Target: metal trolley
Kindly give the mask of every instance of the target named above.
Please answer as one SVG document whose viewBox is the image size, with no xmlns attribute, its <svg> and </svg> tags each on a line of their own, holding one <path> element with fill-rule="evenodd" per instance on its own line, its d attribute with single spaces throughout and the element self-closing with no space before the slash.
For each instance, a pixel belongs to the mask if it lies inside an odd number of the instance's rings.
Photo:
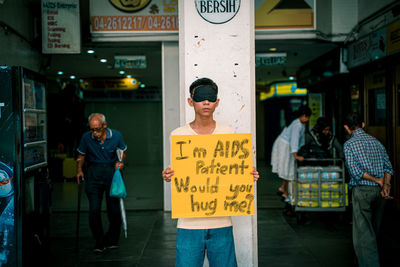
<svg viewBox="0 0 400 267">
<path fill-rule="evenodd" d="M 294 189 L 295 193 L 292 202 L 296 212 L 297 222 L 300 222 L 302 217 L 302 212 L 316 211 L 321 212 L 329 211 L 336 212 L 344 212 L 348 203 L 348 192 L 347 185 L 345 182 L 345 172 L 343 159 L 305 159 L 300 167 L 296 161 L 295 170 Z"/>
</svg>

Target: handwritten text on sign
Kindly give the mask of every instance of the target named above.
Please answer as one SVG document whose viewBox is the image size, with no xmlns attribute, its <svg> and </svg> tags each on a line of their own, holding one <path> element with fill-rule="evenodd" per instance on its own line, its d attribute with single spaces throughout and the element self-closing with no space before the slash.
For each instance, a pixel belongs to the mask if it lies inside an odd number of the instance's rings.
<svg viewBox="0 0 400 267">
<path fill-rule="evenodd" d="M 175 171 L 171 181 L 172 207 L 172 218 L 250 215 L 254 214 L 254 189 L 253 176 L 250 174 L 253 168 L 252 149 L 252 143 L 251 134 L 225 134 L 221 135 L 176 135 L 171 137 L 171 168 Z"/>
</svg>

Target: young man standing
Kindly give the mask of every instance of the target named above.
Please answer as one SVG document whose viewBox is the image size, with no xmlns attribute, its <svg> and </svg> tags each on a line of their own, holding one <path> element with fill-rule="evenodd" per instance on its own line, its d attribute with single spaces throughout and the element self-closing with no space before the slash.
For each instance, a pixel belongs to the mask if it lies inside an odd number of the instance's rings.
<svg viewBox="0 0 400 267">
<path fill-rule="evenodd" d="M 178 219 L 178 229 L 176 245 L 176 262 L 175 266 L 179 267 L 194 266 L 203 266 L 205 251 L 207 251 L 207 256 L 210 266 L 232 267 L 237 266 L 234 243 L 231 216 L 225 216 L 223 217 L 187 218 L 182 218 Z M 234 130 L 229 126 L 216 122 L 213 117 L 213 114 L 220 101 L 217 97 L 218 91 L 218 87 L 210 78 L 202 78 L 193 82 L 190 87 L 190 98 L 188 98 L 188 104 L 195 109 L 195 119 L 190 123 L 174 130 L 170 135 L 187 135 L 210 134 L 233 134 Z M 162 176 L 165 181 L 170 182 L 174 172 L 172 169 L 168 168 L 162 171 Z M 251 173 L 257 182 L 259 176 L 258 172 L 254 168 Z"/>
<path fill-rule="evenodd" d="M 390 184 L 393 171 L 389 158 L 383 145 L 375 138 L 365 132 L 364 129 L 365 124 L 359 114 L 354 113 L 349 115 L 346 119 L 344 127 L 346 131 L 351 138 L 344 143 L 344 150 L 346 165 L 349 171 L 350 177 L 349 187 L 352 188 L 353 218 L 352 230 L 353 234 L 353 244 L 358 261 L 359 266 L 379 266 L 379 258 L 377 244 L 377 237 L 384 209 L 385 199 L 391 199 L 390 192 Z"/>
<path fill-rule="evenodd" d="M 113 129 L 107 128 L 107 123 L 104 115 L 99 113 L 92 113 L 88 119 L 90 130 L 83 134 L 78 148 L 77 169 L 76 179 L 79 185 L 84 180 L 86 180 L 85 189 L 89 202 L 89 224 L 96 242 L 92 252 L 98 254 L 102 253 L 106 248 L 117 248 L 120 233 L 121 223 L 120 202 L 118 198 L 110 197 L 110 187 L 114 173 L 117 168 L 123 168 L 123 162 L 126 157 L 126 148 L 122 135 L 117 131 Z M 104 234 L 101 217 L 101 212 L 102 202 L 104 194 L 106 195 L 107 212 L 109 221 L 109 229 L 106 235 Z M 118 162 L 117 149 L 123 150 L 122 162 Z M 86 176 L 84 176 L 83 167 L 85 160 L 88 166 Z"/>
</svg>

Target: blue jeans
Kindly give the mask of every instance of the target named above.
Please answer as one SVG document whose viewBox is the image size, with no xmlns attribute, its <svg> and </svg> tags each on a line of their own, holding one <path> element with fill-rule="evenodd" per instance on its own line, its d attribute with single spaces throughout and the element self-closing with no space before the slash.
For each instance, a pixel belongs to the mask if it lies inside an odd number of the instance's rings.
<svg viewBox="0 0 400 267">
<path fill-rule="evenodd" d="M 357 186 L 352 189 L 353 217 L 353 245 L 358 261 L 359 267 L 364 267 L 368 266 L 375 267 L 379 267 L 379 259 L 377 242 L 377 238 L 379 234 L 379 229 L 381 224 L 385 201 L 380 194 L 380 186 Z"/>
<path fill-rule="evenodd" d="M 228 227 L 211 229 L 186 229 L 178 228 L 176 247 L 176 260 L 175 267 L 202 267 L 204 262 L 205 252 L 206 251 L 210 267 L 236 267 L 237 265 L 232 227 Z"/>
</svg>

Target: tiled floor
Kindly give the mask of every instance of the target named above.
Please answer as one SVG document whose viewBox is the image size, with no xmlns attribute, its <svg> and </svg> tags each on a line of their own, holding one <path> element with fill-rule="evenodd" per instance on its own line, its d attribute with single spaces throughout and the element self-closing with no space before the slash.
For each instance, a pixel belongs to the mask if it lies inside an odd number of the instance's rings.
<svg viewBox="0 0 400 267">
<path fill-rule="evenodd" d="M 54 184 L 54 190 L 57 194 L 53 201 L 53 211 L 51 215 L 51 241 L 50 266 L 62 267 L 79 266 L 110 266 L 114 267 L 127 266 L 174 266 L 176 233 L 176 220 L 171 220 L 170 213 L 159 210 L 127 211 L 128 238 L 121 237 L 120 248 L 106 252 L 102 255 L 94 255 L 91 251 L 93 240 L 88 225 L 88 214 L 85 207 L 86 198 L 83 194 L 79 233 L 79 246 L 77 250 L 76 227 L 76 184 L 59 182 Z M 351 239 L 351 226 L 346 216 L 340 216 L 336 213 L 307 213 L 305 223 L 297 224 L 296 218 L 283 215 L 282 210 L 283 204 L 275 193 L 276 189 L 280 182 L 278 178 L 270 173 L 267 168 L 259 164 L 259 168 L 262 178 L 258 183 L 258 266 L 354 266 L 354 260 Z M 400 247 L 398 240 L 400 236 L 397 229 L 399 220 L 395 220 L 392 213 L 388 213 L 383 239 L 384 243 L 384 266 L 392 266 Z"/>
</svg>

